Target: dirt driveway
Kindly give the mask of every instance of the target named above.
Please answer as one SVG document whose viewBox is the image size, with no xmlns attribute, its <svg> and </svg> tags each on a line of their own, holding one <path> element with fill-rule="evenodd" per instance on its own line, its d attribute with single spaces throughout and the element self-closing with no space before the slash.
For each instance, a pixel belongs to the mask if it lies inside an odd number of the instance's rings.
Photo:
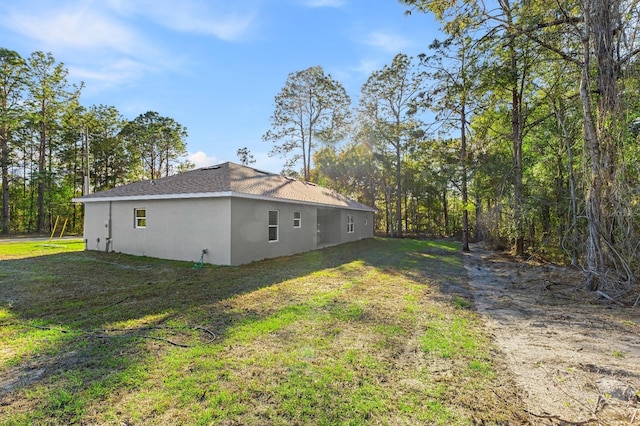
<svg viewBox="0 0 640 426">
<path fill-rule="evenodd" d="M 477 310 L 484 316 L 496 343 L 502 351 L 521 393 L 529 423 L 536 425 L 640 425 L 640 405 L 637 400 L 640 393 L 640 308 L 623 307 L 599 300 L 595 294 L 577 288 L 582 276 L 578 271 L 549 264 L 519 261 L 504 254 L 487 251 L 479 247 L 472 247 L 472 252 L 465 255 L 464 261 Z"/>
</svg>

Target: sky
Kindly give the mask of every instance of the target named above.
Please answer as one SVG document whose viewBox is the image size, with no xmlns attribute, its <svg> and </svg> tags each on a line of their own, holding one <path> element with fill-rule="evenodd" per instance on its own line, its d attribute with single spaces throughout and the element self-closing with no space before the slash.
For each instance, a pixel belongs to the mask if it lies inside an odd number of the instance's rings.
<svg viewBox="0 0 640 426">
<path fill-rule="evenodd" d="M 186 142 L 190 161 L 200 168 L 228 161 L 239 162 L 236 152 L 239 148 L 247 147 L 257 162 L 252 166 L 266 171 L 281 172 L 285 159 L 268 154 L 274 144 L 262 141 L 262 135 L 271 128 L 270 118 L 274 111 L 274 98 L 283 87 L 289 74 L 319 65 L 336 80 L 340 81 L 356 105 L 361 87 L 372 72 L 390 64 L 396 54 L 405 53 L 416 58 L 438 35 L 438 26 L 430 15 L 419 13 L 405 16 L 406 7 L 395 0 L 9 0 L 0 0 L 0 46 L 17 52 L 26 59 L 34 51 L 49 52 L 69 70 L 68 81 L 73 84 L 85 83 L 79 100 L 83 106 L 104 105 L 115 106 L 127 120 L 149 111 L 172 118 L 188 129 Z"/>
</svg>

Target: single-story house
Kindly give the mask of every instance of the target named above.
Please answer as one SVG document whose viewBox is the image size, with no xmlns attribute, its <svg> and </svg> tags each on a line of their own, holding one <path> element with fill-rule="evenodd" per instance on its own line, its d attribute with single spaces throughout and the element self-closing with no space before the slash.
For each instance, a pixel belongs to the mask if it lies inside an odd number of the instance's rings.
<svg viewBox="0 0 640 426">
<path fill-rule="evenodd" d="M 200 261 L 221 265 L 237 265 L 267 258 L 278 257 L 357 240 L 373 237 L 374 209 L 321 186 L 244 166 L 229 162 L 193 170 L 155 180 L 146 180 L 75 198 L 85 206 L 84 231 L 85 247 L 89 250 L 112 251 L 144 256 L 187 261 Z"/>
</svg>

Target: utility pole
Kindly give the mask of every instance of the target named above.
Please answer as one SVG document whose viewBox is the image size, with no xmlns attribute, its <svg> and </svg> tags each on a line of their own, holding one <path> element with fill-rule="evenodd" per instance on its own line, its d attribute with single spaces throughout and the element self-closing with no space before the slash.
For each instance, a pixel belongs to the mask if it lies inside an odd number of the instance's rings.
<svg viewBox="0 0 640 426">
<path fill-rule="evenodd" d="M 84 179 L 83 190 L 83 195 L 88 195 L 90 191 L 89 188 L 89 175 L 90 171 L 89 162 L 89 147 L 88 132 L 88 128 L 89 127 L 85 126 L 85 145 L 84 143 L 85 165 Z"/>
</svg>

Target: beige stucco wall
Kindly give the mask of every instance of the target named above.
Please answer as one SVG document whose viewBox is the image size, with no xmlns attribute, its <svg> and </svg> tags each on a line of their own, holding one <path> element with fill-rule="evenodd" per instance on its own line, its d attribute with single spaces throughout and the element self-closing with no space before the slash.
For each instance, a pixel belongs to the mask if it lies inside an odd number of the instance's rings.
<svg viewBox="0 0 640 426">
<path fill-rule="evenodd" d="M 341 210 L 342 226 L 340 227 L 341 231 L 341 243 L 355 241 L 362 239 L 374 237 L 373 226 L 373 212 L 355 211 L 351 211 Z M 352 215 L 354 222 L 353 232 L 349 234 L 347 226 L 347 215 Z"/>
<path fill-rule="evenodd" d="M 105 251 L 106 249 L 107 237 L 109 237 L 108 229 L 109 207 L 109 203 L 86 203 L 84 206 L 85 211 L 84 220 L 84 229 L 85 249 L 92 250 Z"/>
<path fill-rule="evenodd" d="M 290 255 L 332 245 L 373 237 L 373 212 L 351 211 L 290 203 L 281 203 L 248 199 L 233 198 L 231 206 L 231 221 L 232 225 L 231 242 L 231 258 L 232 264 L 236 265 L 262 259 Z M 268 210 L 279 210 L 279 236 L 278 241 L 268 241 Z M 330 212 L 331 219 L 327 223 L 332 229 L 319 229 L 318 224 L 318 211 Z M 293 211 L 300 211 L 302 216 L 301 228 L 294 228 Z M 354 233 L 347 233 L 347 214 L 354 216 Z M 330 235 L 330 242 L 323 242 L 319 240 L 319 230 L 326 233 Z"/>
<path fill-rule="evenodd" d="M 236 265 L 262 259 L 283 256 L 311 250 L 317 248 L 316 231 L 316 207 L 294 204 L 248 199 L 232 198 L 231 219 L 233 231 L 231 235 L 232 264 Z M 278 241 L 268 241 L 268 213 L 271 209 L 279 212 L 279 230 Z M 294 228 L 293 211 L 301 211 L 301 228 Z"/>
<path fill-rule="evenodd" d="M 111 202 L 111 241 L 110 250 L 129 254 L 187 261 L 199 261 L 203 248 L 208 251 L 204 258 L 205 262 L 217 264 L 230 264 L 230 228 L 229 224 L 230 198 L 209 198 L 204 199 L 125 201 Z M 94 202 L 85 204 L 85 225 L 84 234 L 88 250 L 105 250 L 108 227 L 104 227 L 109 220 L 109 202 Z M 146 228 L 134 228 L 134 209 L 146 208 Z"/>
<path fill-rule="evenodd" d="M 216 198 L 97 202 L 86 203 L 84 232 L 87 250 L 107 250 L 107 238 L 110 237 L 109 250 L 129 254 L 187 261 L 199 261 L 202 249 L 208 249 L 204 262 L 223 265 L 238 265 L 258 260 L 294 254 L 332 245 L 373 237 L 373 213 L 252 199 L 222 197 Z M 279 214 L 279 241 L 268 242 L 268 214 L 269 210 L 277 210 Z M 139 229 L 134 228 L 134 209 L 146 208 L 147 228 Z M 318 214 L 326 214 L 330 219 L 323 221 L 325 228 L 320 229 L 329 239 L 324 241 L 319 239 Z M 347 215 L 354 215 L 354 233 L 347 232 Z M 301 211 L 301 228 L 294 228 L 294 211 Z"/>
</svg>

